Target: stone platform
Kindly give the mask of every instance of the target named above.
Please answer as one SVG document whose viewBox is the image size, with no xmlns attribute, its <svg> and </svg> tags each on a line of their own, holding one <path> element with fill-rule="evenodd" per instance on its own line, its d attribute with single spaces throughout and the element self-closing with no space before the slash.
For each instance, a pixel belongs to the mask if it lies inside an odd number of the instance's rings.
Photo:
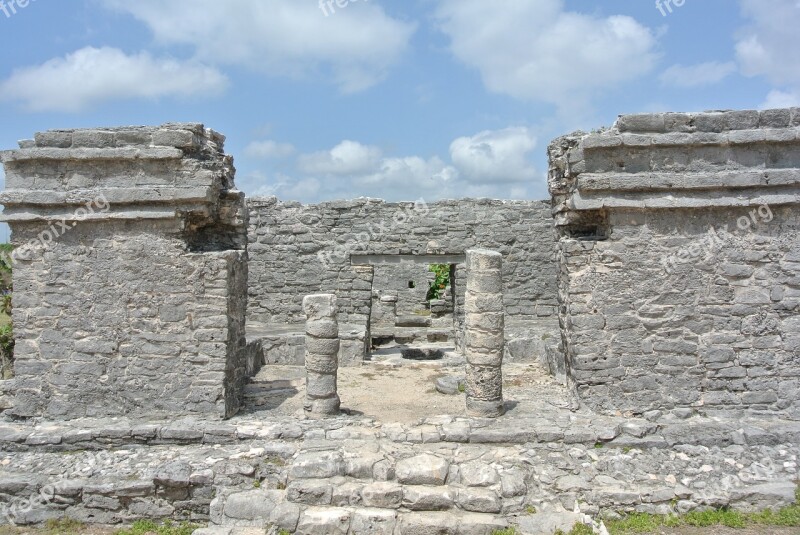
<svg viewBox="0 0 800 535">
<path fill-rule="evenodd" d="M 498 420 L 442 415 L 404 424 L 350 414 L 319 421 L 254 407 L 226 422 L 191 419 L 150 422 L 120 418 L 59 423 L 40 421 L 28 424 L 0 421 L 0 506 L 16 523 L 27 524 L 63 516 L 96 523 L 128 522 L 144 517 L 209 522 L 218 528 L 204 533 L 227 534 L 234 528 L 262 528 L 272 525 L 297 533 L 407 534 L 418 533 L 487 534 L 504 526 L 557 520 L 571 522 L 637 511 L 659 513 L 727 506 L 749 511 L 793 502 L 800 445 L 800 422 L 768 418 L 733 418 L 651 413 L 648 419 L 601 416 L 577 405 L 566 388 L 546 377 L 516 387 L 512 384 L 527 377 L 511 366 L 507 374 L 509 412 Z M 302 397 L 298 380 L 286 377 L 284 386 Z M 29 507 L 20 505 L 19 496 L 41 496 Z"/>
</svg>

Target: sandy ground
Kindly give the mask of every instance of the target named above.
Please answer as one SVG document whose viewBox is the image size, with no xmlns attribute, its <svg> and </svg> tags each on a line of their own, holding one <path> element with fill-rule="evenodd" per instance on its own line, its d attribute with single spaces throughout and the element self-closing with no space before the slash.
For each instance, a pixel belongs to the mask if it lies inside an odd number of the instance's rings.
<svg viewBox="0 0 800 535">
<path fill-rule="evenodd" d="M 464 394 L 450 396 L 438 393 L 435 389 L 435 379 L 445 375 L 464 375 L 464 365 L 444 366 L 431 362 L 408 361 L 398 368 L 377 363 L 367 363 L 357 368 L 340 368 L 338 380 L 339 392 L 343 410 L 353 415 L 371 418 L 384 423 L 414 423 L 424 418 L 443 415 L 465 416 Z M 305 371 L 303 367 L 270 365 L 264 367 L 246 388 L 244 414 L 254 415 L 267 410 L 272 415 L 301 415 L 305 393 Z M 504 396 L 508 413 L 531 414 L 530 410 L 541 411 L 543 406 L 563 407 L 569 404 L 566 388 L 558 384 L 537 365 L 515 363 L 504 365 Z"/>
</svg>

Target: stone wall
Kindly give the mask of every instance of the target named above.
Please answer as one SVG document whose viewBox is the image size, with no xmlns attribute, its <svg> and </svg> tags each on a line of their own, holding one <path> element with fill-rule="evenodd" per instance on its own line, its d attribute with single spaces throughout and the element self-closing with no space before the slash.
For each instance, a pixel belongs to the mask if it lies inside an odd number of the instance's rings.
<svg viewBox="0 0 800 535">
<path fill-rule="evenodd" d="M 554 265 L 554 237 L 550 204 L 543 201 L 512 201 L 466 200 L 431 203 L 392 203 L 371 199 L 328 202 L 317 205 L 304 205 L 294 202 L 281 202 L 274 198 L 256 198 L 248 200 L 250 215 L 250 274 L 248 320 L 263 323 L 289 323 L 302 321 L 301 301 L 304 295 L 322 292 L 335 292 L 339 303 L 341 322 L 365 323 L 369 313 L 372 285 L 372 267 L 351 267 L 350 255 L 463 255 L 471 247 L 485 247 L 501 252 L 504 257 L 504 281 L 506 314 L 518 318 L 533 318 L 555 314 L 557 289 Z"/>
<path fill-rule="evenodd" d="M 753 411 L 800 416 L 800 158 L 800 109 L 692 114 L 656 114 L 623 116 L 610 131 L 589 135 L 580 133 L 555 140 L 550 147 L 550 183 L 559 235 L 560 319 L 569 373 L 582 399 L 598 410 L 638 413 L 662 409 L 680 414 Z"/>
<path fill-rule="evenodd" d="M 5 205 L 4 220 L 10 223 L 14 245 L 14 325 L 16 349 L 13 416 L 63 419 L 98 416 L 206 414 L 221 418 L 237 411 L 244 374 L 244 318 L 247 286 L 246 211 L 243 195 L 234 189 L 232 160 L 223 153 L 223 137 L 197 124 L 173 124 L 152 128 L 53 131 L 37 134 L 35 140 L 21 142 L 19 150 L 5 152 L 6 188 L 0 200 Z"/>
<path fill-rule="evenodd" d="M 435 276 L 429 269 L 429 264 L 408 262 L 402 262 L 395 264 L 386 264 L 374 267 L 373 289 L 384 294 L 397 295 L 397 302 L 396 311 L 398 315 L 413 314 L 425 309 L 427 293 L 430 285 Z"/>
</svg>

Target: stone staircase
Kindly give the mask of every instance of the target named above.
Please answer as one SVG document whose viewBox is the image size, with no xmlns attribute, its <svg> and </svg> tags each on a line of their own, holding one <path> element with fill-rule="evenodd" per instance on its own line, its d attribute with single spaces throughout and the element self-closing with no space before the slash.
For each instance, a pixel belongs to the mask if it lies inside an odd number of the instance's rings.
<svg viewBox="0 0 800 535">
<path fill-rule="evenodd" d="M 457 466 L 440 456 L 424 453 L 394 461 L 378 451 L 351 443 L 352 448 L 307 444 L 287 469 L 285 490 L 254 490 L 235 493 L 214 500 L 211 507 L 212 521 L 226 529 L 232 527 L 273 527 L 301 535 L 338 534 L 346 535 L 439 534 L 489 535 L 494 531 L 508 527 L 509 521 L 502 515 L 523 511 L 527 489 L 523 476 L 478 460 Z"/>
</svg>

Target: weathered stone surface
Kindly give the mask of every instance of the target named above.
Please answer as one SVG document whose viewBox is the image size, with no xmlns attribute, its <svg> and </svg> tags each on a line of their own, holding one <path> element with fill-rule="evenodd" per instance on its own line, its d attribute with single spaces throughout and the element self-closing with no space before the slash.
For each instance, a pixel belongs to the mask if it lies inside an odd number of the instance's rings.
<svg viewBox="0 0 800 535">
<path fill-rule="evenodd" d="M 446 510 L 452 508 L 457 494 L 452 490 L 446 487 L 434 487 L 418 485 L 403 486 L 403 499 L 402 503 L 403 507 L 413 511 L 433 511 Z"/>
<path fill-rule="evenodd" d="M 797 131 L 791 125 L 793 110 L 774 110 L 621 116 L 615 127 L 596 135 L 577 134 L 555 140 L 550 147 L 551 171 L 549 185 L 554 198 L 559 243 L 558 254 L 562 334 L 568 367 L 580 398 L 593 409 L 609 413 L 643 413 L 700 410 L 705 412 L 762 411 L 796 418 L 800 409 L 796 394 L 797 362 L 782 322 L 796 311 L 797 296 L 788 294 L 797 270 L 773 276 L 797 261 L 800 193 Z M 769 363 L 758 359 L 759 351 L 769 351 Z"/>
<path fill-rule="evenodd" d="M 463 485 L 471 487 L 487 487 L 493 485 L 499 481 L 499 477 L 496 469 L 486 463 L 478 461 L 474 461 L 460 465 L 459 470 L 460 478 Z"/>
<path fill-rule="evenodd" d="M 444 513 L 413 513 L 399 515 L 396 531 L 398 535 L 458 535 L 458 525 L 452 514 Z"/>
<path fill-rule="evenodd" d="M 350 535 L 393 535 L 396 523 L 397 511 L 381 509 L 373 509 L 359 508 L 354 511 L 351 521 L 350 530 Z"/>
<path fill-rule="evenodd" d="M 396 478 L 401 484 L 408 485 L 444 485 L 447 478 L 449 467 L 449 462 L 442 458 L 428 454 L 423 454 L 396 462 Z"/>
<path fill-rule="evenodd" d="M 338 356 L 340 348 L 338 332 L 336 296 L 332 294 L 317 294 L 306 296 L 303 301 L 303 308 L 307 316 L 305 345 L 306 353 L 306 402 L 304 406 L 306 412 L 312 416 L 321 417 L 338 414 L 340 405 L 337 389 Z"/>
<path fill-rule="evenodd" d="M 262 490 L 259 489 L 240 493 L 233 494 L 227 498 L 224 508 L 224 512 L 225 516 L 233 519 L 250 521 L 262 525 L 266 525 L 270 518 L 271 513 L 282 500 L 282 493 L 278 491 Z"/>
<path fill-rule="evenodd" d="M 480 513 L 499 513 L 502 508 L 502 501 L 496 492 L 488 489 L 472 488 L 460 489 L 458 492 L 458 504 L 461 509 L 468 511 Z"/>
<path fill-rule="evenodd" d="M 14 252 L 15 306 L 22 316 L 66 317 L 57 330 L 45 322 L 17 325 L 16 378 L 19 385 L 13 409 L 4 407 L 11 415 L 59 420 L 104 416 L 167 417 L 209 414 L 221 419 L 237 413 L 246 369 L 240 351 L 244 344 L 244 317 L 246 305 L 247 215 L 243 195 L 234 188 L 232 160 L 224 154 L 220 136 L 200 126 L 187 131 L 183 125 L 121 129 L 63 130 L 37 134 L 33 144 L 2 155 L 7 175 L 3 217 L 10 223 L 16 247 Z M 34 285 L 22 281 L 47 281 Z"/>
<path fill-rule="evenodd" d="M 398 484 L 391 482 L 376 482 L 365 486 L 361 492 L 363 503 L 366 507 L 389 509 L 396 509 L 401 505 L 403 498 L 403 488 Z"/>
<path fill-rule="evenodd" d="M 347 535 L 350 528 L 351 518 L 351 511 L 341 508 L 307 508 L 301 515 L 297 528 L 296 535 L 317 535 L 321 534 L 340 535 Z"/>
<path fill-rule="evenodd" d="M 564 512 L 562 513 L 540 513 L 530 516 L 522 516 L 517 519 L 517 525 L 520 535 L 551 535 L 559 531 L 569 533 L 578 524 L 582 524 L 584 520 L 584 515 L 574 513 Z"/>
</svg>

